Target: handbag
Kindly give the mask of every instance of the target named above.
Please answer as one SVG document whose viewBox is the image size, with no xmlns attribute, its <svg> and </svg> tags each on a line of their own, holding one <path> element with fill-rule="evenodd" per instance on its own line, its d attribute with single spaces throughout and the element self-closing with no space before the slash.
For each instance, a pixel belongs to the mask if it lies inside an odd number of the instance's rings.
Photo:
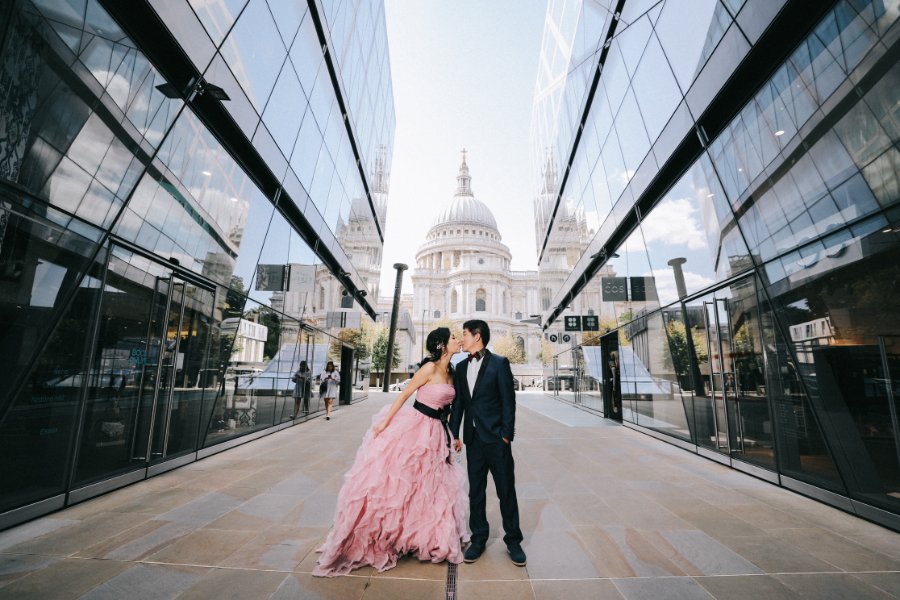
<svg viewBox="0 0 900 600">
<path fill-rule="evenodd" d="M 319 394 L 320 396 L 324 396 L 326 394 L 328 385 L 328 381 L 327 380 L 323 380 L 320 385 L 319 388 Z"/>
</svg>

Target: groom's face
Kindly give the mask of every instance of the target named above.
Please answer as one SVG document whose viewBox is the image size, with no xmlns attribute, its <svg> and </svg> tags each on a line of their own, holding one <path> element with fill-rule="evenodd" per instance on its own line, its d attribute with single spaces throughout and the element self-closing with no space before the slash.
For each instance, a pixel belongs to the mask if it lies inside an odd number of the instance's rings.
<svg viewBox="0 0 900 600">
<path fill-rule="evenodd" d="M 467 352 L 471 352 L 475 345 L 479 342 L 481 338 L 480 333 L 473 335 L 469 330 L 465 329 L 463 331 L 461 343 L 463 351 Z"/>
</svg>

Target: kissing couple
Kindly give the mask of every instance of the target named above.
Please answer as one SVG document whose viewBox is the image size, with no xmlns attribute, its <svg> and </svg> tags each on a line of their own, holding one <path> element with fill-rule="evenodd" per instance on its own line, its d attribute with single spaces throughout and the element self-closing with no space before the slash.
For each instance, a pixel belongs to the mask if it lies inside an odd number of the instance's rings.
<svg viewBox="0 0 900 600">
<path fill-rule="evenodd" d="M 483 553 L 490 535 L 486 514 L 487 473 L 492 475 L 499 499 L 507 549 L 512 562 L 520 567 L 526 564 L 516 496 L 512 446 L 515 430 L 515 390 L 509 360 L 488 350 L 491 329 L 482 319 L 464 322 L 461 340 L 457 340 L 446 326 L 429 332 L 425 343 L 428 354 L 403 392 L 373 418 L 338 495 L 333 526 L 321 548 L 313 576 L 338 576 L 368 564 L 381 573 L 395 566 L 400 556 L 413 553 L 420 561 L 460 563 L 476 561 Z M 466 471 L 451 455 L 462 451 L 463 442 L 466 447 Z M 450 359 L 462 349 L 469 355 L 454 368 Z M 415 394 L 412 406 L 406 403 Z"/>
</svg>

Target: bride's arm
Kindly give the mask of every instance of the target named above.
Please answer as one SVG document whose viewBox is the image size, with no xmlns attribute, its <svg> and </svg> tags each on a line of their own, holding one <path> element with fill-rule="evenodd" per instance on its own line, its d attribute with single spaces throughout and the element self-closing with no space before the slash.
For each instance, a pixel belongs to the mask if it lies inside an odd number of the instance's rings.
<svg viewBox="0 0 900 600">
<path fill-rule="evenodd" d="M 435 362 L 428 362 L 417 371 L 410 382 L 393 403 L 384 420 L 373 427 L 373 431 L 376 436 L 382 432 L 390 423 L 395 414 L 397 413 L 409 397 L 420 387 L 426 383 L 434 373 L 435 369 Z"/>
</svg>

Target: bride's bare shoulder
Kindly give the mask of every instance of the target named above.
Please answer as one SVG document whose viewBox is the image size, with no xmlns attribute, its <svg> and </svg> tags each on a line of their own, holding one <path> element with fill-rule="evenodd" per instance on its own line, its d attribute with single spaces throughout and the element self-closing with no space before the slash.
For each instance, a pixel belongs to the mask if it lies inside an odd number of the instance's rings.
<svg viewBox="0 0 900 600">
<path fill-rule="evenodd" d="M 429 377 L 435 373 L 436 367 L 435 363 L 433 361 L 429 361 L 420 367 L 417 373 L 425 376 Z"/>
</svg>

